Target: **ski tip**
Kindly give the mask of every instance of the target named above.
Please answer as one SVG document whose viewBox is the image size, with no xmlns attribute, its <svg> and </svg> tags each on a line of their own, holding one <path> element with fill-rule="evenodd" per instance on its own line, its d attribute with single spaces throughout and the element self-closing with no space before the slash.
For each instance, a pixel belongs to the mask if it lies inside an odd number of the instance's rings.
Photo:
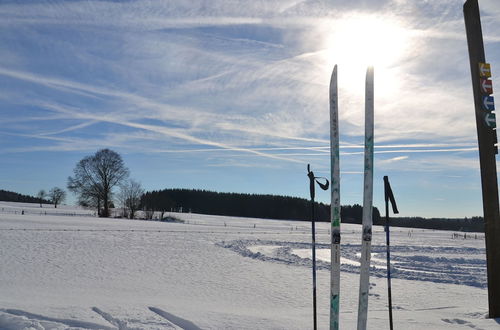
<svg viewBox="0 0 500 330">
<path fill-rule="evenodd" d="M 373 86 L 374 78 L 374 67 L 372 66 L 368 66 L 366 73 L 366 80 L 367 86 L 372 86 Z M 372 88 L 374 87 L 370 87 Z"/>
<path fill-rule="evenodd" d="M 337 83 L 337 65 L 335 64 L 333 69 L 332 72 L 330 82 L 330 93 L 332 93 L 332 88 L 338 88 L 336 87 Z"/>
<path fill-rule="evenodd" d="M 331 78 L 333 81 L 334 77 L 336 77 L 337 73 L 337 64 L 335 64 L 333 69 L 332 72 Z"/>
</svg>

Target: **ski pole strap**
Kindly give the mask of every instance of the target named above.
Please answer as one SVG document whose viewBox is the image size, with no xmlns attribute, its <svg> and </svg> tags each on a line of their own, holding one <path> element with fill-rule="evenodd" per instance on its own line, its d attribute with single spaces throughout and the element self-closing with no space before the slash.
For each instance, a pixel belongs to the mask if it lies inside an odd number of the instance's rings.
<svg viewBox="0 0 500 330">
<path fill-rule="evenodd" d="M 323 177 L 315 177 L 313 171 L 310 170 L 310 164 L 308 164 L 307 167 L 308 174 L 306 175 L 309 177 L 310 183 L 310 191 L 311 199 L 314 199 L 315 195 L 314 180 L 319 185 L 322 190 L 328 190 L 329 186 L 329 181 L 327 178 Z M 321 179 L 325 180 L 325 184 L 317 180 Z"/>
<path fill-rule="evenodd" d="M 398 214 L 399 213 L 397 207 L 394 197 L 389 181 L 388 176 L 384 176 L 383 178 L 384 182 L 384 186 L 385 200 L 387 202 L 389 200 L 391 204 L 393 211 L 394 214 Z"/>
<path fill-rule="evenodd" d="M 315 177 L 316 181 L 322 190 L 328 190 L 329 186 L 329 182 L 328 179 L 327 179 L 323 177 Z M 319 179 L 317 178 L 326 180 L 326 182 L 324 183 L 322 183 L 316 179 Z"/>
</svg>

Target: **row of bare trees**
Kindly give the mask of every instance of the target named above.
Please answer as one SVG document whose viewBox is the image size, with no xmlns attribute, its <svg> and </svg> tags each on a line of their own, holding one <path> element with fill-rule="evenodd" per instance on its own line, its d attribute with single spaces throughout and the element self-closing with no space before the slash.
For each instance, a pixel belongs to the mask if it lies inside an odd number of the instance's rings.
<svg viewBox="0 0 500 330">
<path fill-rule="evenodd" d="M 124 211 L 124 215 L 130 218 L 133 218 L 140 205 L 140 201 L 141 197 L 144 192 L 140 184 L 136 181 L 129 179 L 129 171 L 125 166 L 123 159 L 119 154 L 109 149 L 103 149 L 98 151 L 93 155 L 85 157 L 79 161 L 73 171 L 73 176 L 68 177 L 67 188 L 78 196 L 78 203 L 83 206 L 96 208 L 99 216 L 104 217 L 110 217 L 110 209 L 113 205 L 114 188 L 120 187 L 120 191 L 116 196 Z"/>
<path fill-rule="evenodd" d="M 47 192 L 46 191 L 42 189 L 38 192 L 37 197 L 39 199 L 40 207 L 42 207 L 42 203 L 47 200 L 53 204 L 55 208 L 66 199 L 66 192 L 62 189 L 58 187 L 54 187 Z"/>
<path fill-rule="evenodd" d="M 120 185 L 120 190 L 117 196 L 120 203 L 123 209 L 124 216 L 132 219 L 134 218 L 137 210 L 139 210 L 141 203 L 141 196 L 145 193 L 140 183 L 136 181 L 132 180 L 128 180 Z"/>
</svg>

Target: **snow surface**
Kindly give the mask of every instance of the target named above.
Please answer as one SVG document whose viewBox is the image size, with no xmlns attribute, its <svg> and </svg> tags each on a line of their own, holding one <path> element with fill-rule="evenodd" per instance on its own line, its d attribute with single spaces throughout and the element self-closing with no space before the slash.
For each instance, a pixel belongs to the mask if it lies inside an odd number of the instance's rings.
<svg viewBox="0 0 500 330">
<path fill-rule="evenodd" d="M 72 207 L 62 206 L 56 210 L 47 205 L 0 202 L 0 329 L 312 329 L 312 309 L 310 243 L 310 223 L 202 215 L 196 214 L 171 214 L 185 223 L 95 218 L 92 211 Z M 395 228 L 391 230 L 394 319 L 396 329 L 500 329 L 500 320 L 487 319 L 487 301 L 484 234 L 468 234 L 468 238 L 453 238 L 453 232 Z M 342 225 L 341 329 L 355 329 L 356 325 L 359 278 L 360 225 Z M 382 227 L 374 227 L 368 329 L 388 329 L 387 290 L 385 275 L 385 234 Z M 319 329 L 327 329 L 329 310 L 329 224 L 317 223 Z"/>
</svg>

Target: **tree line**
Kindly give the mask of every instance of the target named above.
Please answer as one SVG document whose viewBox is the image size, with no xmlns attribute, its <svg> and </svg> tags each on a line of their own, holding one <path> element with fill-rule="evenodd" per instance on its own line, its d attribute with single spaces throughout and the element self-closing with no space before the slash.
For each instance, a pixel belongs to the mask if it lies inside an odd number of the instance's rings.
<svg viewBox="0 0 500 330">
<path fill-rule="evenodd" d="M 39 203 L 41 208 L 43 204 L 53 204 L 56 209 L 57 205 L 65 199 L 66 195 L 65 191 L 58 187 L 54 187 L 47 192 L 43 189 L 38 192 L 36 197 L 25 195 L 10 191 L 0 190 L 0 200 L 5 201 L 15 202 L 30 203 Z"/>
<path fill-rule="evenodd" d="M 471 232 L 484 232 L 485 227 L 484 218 L 475 216 L 477 217 L 463 218 L 433 218 L 411 217 L 402 217 L 390 218 L 390 225 L 396 227 L 405 227 L 440 230 L 449 230 Z"/>
<path fill-rule="evenodd" d="M 41 200 L 37 197 L 35 197 L 28 195 L 20 194 L 15 192 L 4 190 L 0 190 L 0 200 L 5 201 L 13 202 L 30 203 L 37 203 Z M 46 199 L 43 199 L 43 203 L 50 203 L 50 201 Z"/>
<path fill-rule="evenodd" d="M 145 192 L 141 197 L 140 208 L 146 211 L 155 212 L 160 212 L 162 217 L 164 212 L 170 211 L 183 212 L 191 212 L 205 214 L 273 219 L 302 220 L 309 221 L 311 216 L 310 201 L 303 198 L 284 196 L 255 194 L 225 193 L 202 190 L 176 189 L 165 189 Z M 484 232 L 484 221 L 483 217 L 459 218 L 449 219 L 445 218 L 400 217 L 390 217 L 390 227 L 400 227 L 473 232 Z M 345 205 L 341 207 L 341 215 L 342 223 L 348 223 L 361 224 L 363 207 L 357 203 L 353 205 Z M 330 205 L 322 203 L 315 203 L 315 221 L 330 222 Z M 385 217 L 381 217 L 378 207 L 373 207 L 373 225 L 385 225 Z"/>
<path fill-rule="evenodd" d="M 115 207 L 114 202 L 118 202 L 123 211 L 122 216 L 133 218 L 138 210 L 143 210 L 148 218 L 156 212 L 160 212 L 162 219 L 165 212 L 171 211 L 256 218 L 303 220 L 309 221 L 311 216 L 310 201 L 304 198 L 263 194 L 226 193 L 203 190 L 177 189 L 167 189 L 144 192 L 139 182 L 129 178 L 129 171 L 120 155 L 110 149 L 102 149 L 91 155 L 85 157 L 77 163 L 73 171 L 73 176 L 68 177 L 67 188 L 77 195 L 79 205 L 96 209 L 99 216 L 104 217 L 110 216 L 110 208 Z M 390 226 L 479 232 L 484 231 L 484 221 L 482 217 L 448 219 L 436 218 L 429 219 L 418 217 L 391 217 Z M 66 198 L 66 192 L 55 186 L 47 193 L 41 189 L 36 197 L 0 190 L 0 200 L 19 202 L 40 203 L 52 203 L 55 207 Z M 341 218 L 343 223 L 361 223 L 363 207 L 358 204 L 341 206 Z M 315 221 L 330 222 L 330 205 L 315 202 Z M 382 226 L 385 222 L 381 217 L 378 209 L 373 207 L 373 224 Z M 119 188 L 118 194 L 114 189 Z"/>
<path fill-rule="evenodd" d="M 311 210 L 310 201 L 303 198 L 286 196 L 259 194 L 227 193 L 202 190 L 178 189 L 163 189 L 165 190 L 149 191 L 141 196 L 141 208 L 147 211 L 164 212 L 168 211 L 189 212 L 216 215 L 257 218 L 296 220 L 311 220 Z M 361 223 L 362 206 L 356 204 L 341 207 L 341 217 L 345 223 Z M 315 202 L 315 221 L 330 222 L 330 206 L 327 204 Z M 380 222 L 380 215 L 376 206 L 373 211 L 374 221 Z"/>
</svg>

